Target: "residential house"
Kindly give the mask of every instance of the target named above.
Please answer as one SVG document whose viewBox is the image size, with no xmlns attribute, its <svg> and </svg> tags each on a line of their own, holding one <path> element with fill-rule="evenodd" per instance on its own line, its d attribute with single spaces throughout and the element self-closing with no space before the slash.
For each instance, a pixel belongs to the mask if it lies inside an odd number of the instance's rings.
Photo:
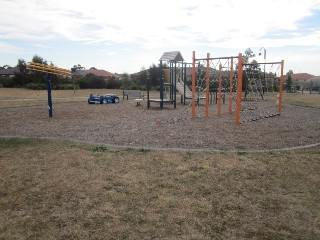
<svg viewBox="0 0 320 240">
<path fill-rule="evenodd" d="M 72 73 L 72 78 L 79 78 L 84 77 L 88 74 L 92 74 L 99 77 L 108 78 L 112 78 L 116 77 L 116 75 L 112 73 L 105 70 L 92 69 L 86 70 L 82 69 L 80 70 L 76 70 L 76 71 Z"/>
<path fill-rule="evenodd" d="M 4 68 L 0 69 L 0 77 L 10 77 L 10 78 L 15 76 L 15 74 L 20 72 L 18 67 L 6 67 L 8 68 Z"/>
</svg>

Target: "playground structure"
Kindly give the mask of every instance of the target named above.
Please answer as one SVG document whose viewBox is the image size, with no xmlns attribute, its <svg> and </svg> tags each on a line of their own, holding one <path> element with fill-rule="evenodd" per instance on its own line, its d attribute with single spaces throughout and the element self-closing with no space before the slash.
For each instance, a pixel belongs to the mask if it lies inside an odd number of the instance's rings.
<svg viewBox="0 0 320 240">
<path fill-rule="evenodd" d="M 252 64 L 248 63 L 243 63 L 243 87 L 244 97 L 242 98 L 241 113 L 241 122 L 244 123 L 245 122 L 256 121 L 262 118 L 267 118 L 277 116 L 281 114 L 282 110 L 283 88 L 284 77 L 283 74 L 283 69 L 284 61 L 279 62 L 257 63 Z M 263 70 L 269 67 L 269 72 L 260 72 L 260 66 L 263 66 Z"/>
<path fill-rule="evenodd" d="M 154 99 L 150 98 L 150 93 L 149 95 L 150 87 L 149 80 L 148 78 L 147 95 L 147 104 L 150 109 L 150 103 L 155 102 L 160 104 L 160 108 L 163 109 L 164 103 L 168 103 L 173 104 L 174 108 L 176 108 L 176 97 L 175 90 L 177 87 L 177 77 L 180 73 L 180 70 L 184 63 L 184 59 L 179 51 L 174 51 L 170 52 L 166 52 L 161 56 L 160 60 L 160 94 L 159 99 Z M 169 66 L 169 70 L 163 68 L 165 63 Z M 166 97 L 165 95 L 166 92 Z"/>
<path fill-rule="evenodd" d="M 27 65 L 27 69 L 33 71 L 47 73 L 46 79 L 47 83 L 48 99 L 48 107 L 49 117 L 51 117 L 53 116 L 52 111 L 52 105 L 51 86 L 51 74 L 60 76 L 65 77 L 71 77 L 71 73 L 69 70 L 48 65 L 44 64 L 36 63 L 32 62 L 28 62 Z"/>
<path fill-rule="evenodd" d="M 206 116 L 207 119 L 214 110 L 216 112 L 216 116 L 220 117 L 224 114 L 235 115 L 235 124 L 238 126 L 243 123 L 276 116 L 280 115 L 282 108 L 282 90 L 284 78 L 283 73 L 283 69 L 284 61 L 277 62 L 249 64 L 244 62 L 242 54 L 235 56 L 211 58 L 208 52 L 206 58 L 196 58 L 193 51 L 192 63 L 185 63 L 179 51 L 174 52 L 166 52 L 160 59 L 160 99 L 156 100 L 150 99 L 148 90 L 148 109 L 150 106 L 150 101 L 156 101 L 160 102 L 160 108 L 163 109 L 163 103 L 168 102 L 173 104 L 176 109 L 176 93 L 181 93 L 181 102 L 188 106 L 185 100 L 191 99 L 191 118 Z M 272 91 L 266 92 L 267 82 L 272 82 Z M 261 65 L 265 70 L 267 65 L 271 66 L 269 72 L 261 72 Z M 163 61 L 167 61 L 169 69 L 162 69 Z M 191 91 L 188 86 L 191 80 Z M 213 103 L 217 103 L 213 111 Z M 169 94 L 164 98 L 165 93 Z M 184 108 L 183 113 L 187 112 Z M 175 120 L 178 114 L 175 114 Z M 264 87 L 262 83 L 266 83 Z"/>
<path fill-rule="evenodd" d="M 207 57 L 197 59 L 193 55 L 192 74 L 192 90 L 195 99 L 192 102 L 192 118 L 196 117 L 196 111 L 195 106 L 205 105 L 205 117 L 209 117 L 210 105 L 215 100 L 217 107 L 217 111 L 216 113 L 219 117 L 222 113 L 222 100 L 225 104 L 226 95 L 228 95 L 228 113 L 232 113 L 235 108 L 234 91 L 237 85 L 235 72 L 237 72 L 235 67 L 238 59 L 238 56 L 211 58 L 209 53 L 207 53 Z M 205 97 L 205 103 L 199 104 L 201 100 L 197 97 L 202 95 L 206 96 Z"/>
<path fill-rule="evenodd" d="M 235 123 L 237 127 L 241 123 L 242 123 L 280 115 L 282 110 L 283 86 L 283 79 L 284 81 L 283 71 L 284 61 L 278 62 L 252 64 L 244 63 L 244 59 L 240 53 L 237 57 L 228 57 L 210 58 L 210 53 L 207 54 L 207 58 L 197 59 L 195 56 L 195 52 L 193 52 L 192 89 L 192 118 L 196 117 L 196 104 L 199 100 L 196 97 L 196 91 L 204 90 L 206 95 L 205 110 L 205 116 L 209 117 L 209 92 L 212 85 L 215 89 L 216 85 L 218 90 L 217 116 L 221 117 L 221 110 L 222 88 L 227 89 L 228 97 L 229 104 L 228 113 L 231 114 L 235 112 Z M 272 93 L 274 97 L 277 96 L 277 99 L 268 97 L 269 98 L 264 99 L 264 94 L 262 82 L 262 78 L 266 82 L 266 73 L 264 73 L 262 77 L 261 71 L 257 68 L 262 65 L 278 65 L 277 69 L 278 73 L 268 74 L 273 78 L 273 82 L 278 80 L 279 94 Z M 234 59 L 237 59 L 237 67 L 234 67 Z M 205 81 L 205 86 L 199 88 L 199 84 L 204 84 Z M 243 91 L 246 93 L 243 99 Z M 250 97 L 248 97 L 248 92 L 250 92 Z M 197 70 L 196 67 L 196 63 L 198 63 Z M 219 65 L 219 70 L 217 69 L 217 65 Z M 236 96 L 234 95 L 234 91 L 236 91 Z M 215 70 L 218 74 L 214 74 Z M 203 69 L 205 65 L 205 71 Z"/>
</svg>

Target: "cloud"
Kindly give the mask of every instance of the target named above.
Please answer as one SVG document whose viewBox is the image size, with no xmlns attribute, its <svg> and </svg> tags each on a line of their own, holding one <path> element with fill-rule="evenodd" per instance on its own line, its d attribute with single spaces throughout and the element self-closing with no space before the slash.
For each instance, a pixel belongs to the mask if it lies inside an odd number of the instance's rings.
<svg viewBox="0 0 320 240">
<path fill-rule="evenodd" d="M 4 53 L 9 54 L 7 53 L 11 54 L 9 53 L 15 54 L 23 51 L 24 50 L 15 46 L 15 45 L 0 41 L 0 53 Z"/>
<path fill-rule="evenodd" d="M 200 49 L 206 49 L 220 48 L 228 50 L 243 49 L 250 47 L 281 47 L 289 45 L 314 46 L 320 46 L 319 36 L 320 26 L 319 19 L 314 17 L 320 9 L 320 0 L 263 0 L 259 1 L 253 0 L 229 0 L 217 2 L 210 0 L 164 0 L 160 1 L 140 0 L 130 1 L 126 0 L 108 1 L 90 0 L 92 1 L 60 0 L 51 1 L 47 0 L 0 0 L 1 7 L 0 12 L 1 17 L 0 30 L 1 51 L 12 52 L 23 50 L 22 46 L 15 44 L 13 40 L 24 42 L 24 46 L 44 46 L 50 46 L 48 42 L 58 41 L 63 42 L 68 41 L 68 45 L 81 46 L 85 48 L 93 47 L 97 52 L 114 53 L 130 47 L 135 54 L 146 53 L 145 59 L 159 58 L 153 55 L 160 55 L 163 51 L 184 49 L 190 52 L 195 48 Z M 10 40 L 13 44 L 7 44 Z M 98 44 L 100 49 L 96 50 Z"/>
<path fill-rule="evenodd" d="M 314 0 L 303 2 L 299 0 L 261 1 L 246 0 L 240 1 L 230 1 L 222 2 L 218 5 L 212 1 L 198 1 L 195 5 L 194 1 L 165 0 L 158 2 L 144 0 L 130 1 L 118 0 L 111 3 L 94 0 L 79 3 L 73 0 L 65 1 L 58 0 L 52 1 L 44 0 L 40 1 L 36 0 L 25 1 L 21 0 L 3 1 L 0 13 L 3 17 L 0 26 L 0 32 L 5 34 L 1 38 L 25 39 L 30 41 L 63 38 L 73 41 L 94 42 L 111 42 L 130 43 L 137 42 L 147 48 L 156 47 L 180 40 L 191 43 L 200 38 L 213 42 L 223 38 L 233 38 L 232 44 L 237 44 L 236 39 L 260 38 L 275 30 L 297 30 L 297 22 L 307 16 L 312 15 L 312 11 L 319 9 L 320 3 Z M 233 32 L 229 29 L 238 29 Z M 14 11 L 6 11 L 10 8 Z M 310 34 L 309 38 L 315 35 Z"/>
</svg>

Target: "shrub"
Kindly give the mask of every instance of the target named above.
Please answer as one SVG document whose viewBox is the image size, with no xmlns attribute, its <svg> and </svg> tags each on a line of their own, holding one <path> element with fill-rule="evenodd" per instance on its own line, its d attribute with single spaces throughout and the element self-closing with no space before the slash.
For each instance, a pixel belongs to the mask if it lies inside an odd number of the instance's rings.
<svg viewBox="0 0 320 240">
<path fill-rule="evenodd" d="M 79 85 L 69 84 L 60 84 L 53 87 L 54 90 L 72 90 L 74 89 L 79 90 L 80 88 L 80 86 Z"/>
<path fill-rule="evenodd" d="M 47 84 L 43 83 L 29 83 L 24 86 L 28 89 L 37 90 L 43 90 L 47 89 Z"/>
</svg>

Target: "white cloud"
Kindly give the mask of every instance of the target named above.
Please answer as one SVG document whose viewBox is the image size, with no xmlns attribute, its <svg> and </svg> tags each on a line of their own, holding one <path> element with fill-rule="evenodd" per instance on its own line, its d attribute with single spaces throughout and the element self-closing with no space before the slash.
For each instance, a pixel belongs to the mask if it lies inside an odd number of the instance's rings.
<svg viewBox="0 0 320 240">
<path fill-rule="evenodd" d="M 19 48 L 12 44 L 9 44 L 5 42 L 1 42 L 0 40 L 0 53 L 18 53 L 22 51 L 23 50 Z"/>
<path fill-rule="evenodd" d="M 299 0 L 290 1 L 286 0 L 274 1 L 255 1 L 251 0 L 222 2 L 218 5 L 213 1 L 198 1 L 196 6 L 193 1 L 167 0 L 158 2 L 145 0 L 129 1 L 120 0 L 116 1 L 100 1 L 94 0 L 82 2 L 72 0 L 66 1 L 57 0 L 53 1 L 40 1 L 34 0 L 28 1 L 15 0 L 2 2 L 0 32 L 7 34 L 1 38 L 20 38 L 33 40 L 40 39 L 66 38 L 74 41 L 127 42 L 131 43 L 138 40 L 142 45 L 145 41 L 147 49 L 151 47 L 153 42 L 156 48 L 161 42 L 168 43 L 180 40 L 191 42 L 197 36 L 213 41 L 222 38 L 230 38 L 239 39 L 253 37 L 261 37 L 269 31 L 276 29 L 297 29 L 296 22 L 306 16 L 310 15 L 312 10 L 319 7 L 319 1 L 308 1 L 304 2 Z M 180 31 L 179 26 L 186 26 Z M 6 11 L 10 8 L 14 11 Z M 92 30 L 87 26 L 93 26 Z"/>
</svg>

